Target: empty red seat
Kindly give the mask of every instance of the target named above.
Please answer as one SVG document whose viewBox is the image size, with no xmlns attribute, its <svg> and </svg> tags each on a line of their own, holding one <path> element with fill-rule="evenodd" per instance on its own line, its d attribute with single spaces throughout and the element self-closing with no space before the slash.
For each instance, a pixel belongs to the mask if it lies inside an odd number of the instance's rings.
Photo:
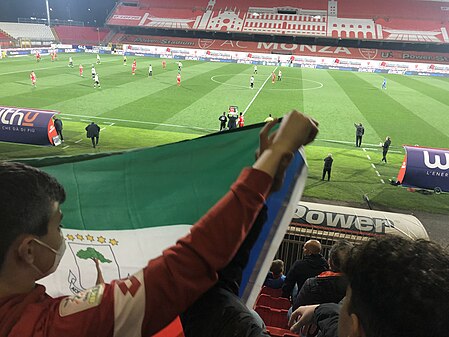
<svg viewBox="0 0 449 337">
<path fill-rule="evenodd" d="M 289 330 L 275 327 L 267 326 L 267 330 L 271 337 L 298 337 L 298 335 L 294 333 Z"/>
<path fill-rule="evenodd" d="M 271 308 L 280 309 L 284 309 L 288 310 L 291 306 L 291 304 L 289 300 L 285 298 L 277 297 L 273 297 L 265 294 L 261 294 L 258 298 L 256 304 L 256 306 L 260 305 L 262 306 L 266 306 Z"/>
<path fill-rule="evenodd" d="M 288 329 L 288 322 L 287 318 L 288 310 L 270 308 L 265 306 L 258 306 L 254 309 L 260 316 L 264 322 L 268 326 L 277 327 L 279 328 Z"/>
<path fill-rule="evenodd" d="M 282 289 L 275 289 L 264 286 L 263 286 L 261 290 L 260 294 L 265 294 L 269 295 L 273 297 L 280 297 L 282 294 Z"/>
</svg>

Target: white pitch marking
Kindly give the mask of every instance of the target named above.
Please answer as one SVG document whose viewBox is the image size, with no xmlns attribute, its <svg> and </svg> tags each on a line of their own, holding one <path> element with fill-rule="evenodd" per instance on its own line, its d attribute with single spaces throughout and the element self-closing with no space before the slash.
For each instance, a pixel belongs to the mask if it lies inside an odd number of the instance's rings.
<svg viewBox="0 0 449 337">
<path fill-rule="evenodd" d="M 382 179 L 379 180 L 383 183 L 381 184 L 385 184 L 384 180 Z"/>
<path fill-rule="evenodd" d="M 367 156 L 368 160 L 371 160 L 371 158 L 368 154 Z"/>
<path fill-rule="evenodd" d="M 66 146 L 61 149 L 65 149 L 69 147 L 69 145 Z"/>
<path fill-rule="evenodd" d="M 378 176 L 380 177 L 381 176 L 379 172 L 377 170 L 375 171 L 377 175 Z"/>
<path fill-rule="evenodd" d="M 375 170 L 376 168 L 376 166 L 375 165 L 371 163 L 371 165 Z"/>
<path fill-rule="evenodd" d="M 78 143 L 82 141 L 82 139 L 77 140 L 79 141 L 75 141 L 75 143 Z"/>
<path fill-rule="evenodd" d="M 216 132 L 217 130 L 203 128 L 191 126 L 179 125 L 169 124 L 163 123 L 159 123 L 143 121 L 130 120 L 104 117 L 92 116 L 78 115 L 74 114 L 70 114 L 70 116 L 85 118 L 92 118 L 102 120 L 111 120 L 121 122 L 125 122 L 141 124 L 164 126 L 180 128 L 192 129 L 201 131 L 206 132 Z M 82 118 L 81 121 L 83 121 Z"/>
<path fill-rule="evenodd" d="M 269 75 L 264 82 L 255 95 L 246 108 L 243 112 L 243 115 L 245 115 L 245 114 L 257 97 L 267 82 L 271 77 L 271 74 L 269 74 Z M 276 71 L 278 67 L 276 67 L 273 72 L 275 72 Z"/>
</svg>

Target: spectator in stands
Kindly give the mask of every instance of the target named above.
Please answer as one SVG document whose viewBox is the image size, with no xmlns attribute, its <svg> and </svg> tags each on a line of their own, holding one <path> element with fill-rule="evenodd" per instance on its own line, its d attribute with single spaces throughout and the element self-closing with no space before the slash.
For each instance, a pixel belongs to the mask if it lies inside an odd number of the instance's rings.
<svg viewBox="0 0 449 337">
<path fill-rule="evenodd" d="M 323 169 L 322 178 L 321 180 L 324 180 L 326 173 L 328 177 L 328 181 L 330 181 L 331 172 L 333 161 L 332 154 L 329 153 L 327 157 L 324 160 L 324 165 Z"/>
<path fill-rule="evenodd" d="M 100 128 L 96 123 L 92 122 L 90 123 L 85 129 L 87 133 L 86 134 L 87 138 L 90 138 L 92 142 L 93 148 L 95 148 L 98 144 L 99 138 Z"/>
<path fill-rule="evenodd" d="M 356 147 L 360 147 L 362 142 L 362 138 L 364 134 L 364 128 L 362 124 L 363 123 L 356 124 L 355 122 L 354 125 L 356 129 Z"/>
<path fill-rule="evenodd" d="M 15 334 L 22 337 L 41 336 L 94 336 L 105 337 L 136 334 L 144 336 L 151 336 L 183 312 L 218 281 L 218 271 L 226 275 L 232 275 L 234 268 L 241 268 L 251 246 L 256 239 L 261 226 L 252 227 L 258 214 L 263 212 L 263 205 L 270 191 L 278 189 L 295 150 L 313 141 L 318 131 L 316 122 L 299 113 L 293 112 L 285 116 L 274 137 L 268 137 L 268 132 L 276 122 L 267 124 L 260 134 L 261 143 L 258 158 L 251 168 L 245 169 L 231 189 L 191 230 L 189 234 L 126 281 L 118 280 L 108 284 L 100 284 L 79 294 L 68 297 L 51 298 L 36 281 L 54 272 L 63 256 L 65 249 L 65 240 L 60 229 L 62 217 L 60 206 L 65 200 L 65 190 L 55 179 L 40 170 L 18 163 L 0 163 L 0 208 L 4 210 L 0 224 L 2 235 L 0 243 L 0 336 Z M 135 292 L 130 297 L 129 286 L 132 282 Z M 241 306 L 234 309 L 246 313 L 247 307 Z M 213 330 L 209 335 L 219 336 Z M 225 278 L 235 281 L 236 277 Z M 244 320 L 233 322 L 239 324 Z"/>
<path fill-rule="evenodd" d="M 55 116 L 53 116 L 54 123 L 55 129 L 61 140 L 61 142 L 64 142 L 64 140 L 62 132 L 63 128 L 63 124 L 61 120 L 57 118 L 56 114 Z"/>
<path fill-rule="evenodd" d="M 264 282 L 264 286 L 275 289 L 279 289 L 283 286 L 286 276 L 283 274 L 284 270 L 284 262 L 278 259 L 273 261 L 271 265 L 270 270 Z"/>
<path fill-rule="evenodd" d="M 342 305 L 332 304 L 316 305 L 301 307 L 294 312 L 289 323 L 291 330 L 296 331 L 311 322 L 317 324 L 323 337 L 345 336 L 380 337 L 423 337 L 449 337 L 448 327 L 449 321 L 449 253 L 436 243 L 424 240 L 415 241 L 393 235 L 374 238 L 355 248 L 344 265 L 342 270 L 348 279 L 349 285 Z"/>
<path fill-rule="evenodd" d="M 316 276 L 329 268 L 328 264 L 321 254 L 321 245 L 319 241 L 315 240 L 309 240 L 304 244 L 303 249 L 304 258 L 295 262 L 287 274 L 282 290 L 282 296 L 291 299 L 292 294 L 295 284 L 296 284 L 299 290 L 308 278 Z"/>
<path fill-rule="evenodd" d="M 329 253 L 329 257 L 328 262 L 330 267 L 330 271 L 325 271 L 318 275 L 318 276 L 307 279 L 297 295 L 293 305 L 293 310 L 296 310 L 300 306 L 325 303 L 339 303 L 345 295 L 347 286 L 347 280 L 342 274 L 341 269 L 350 252 L 353 247 L 352 243 L 346 240 L 340 240 L 333 245 Z"/>
</svg>

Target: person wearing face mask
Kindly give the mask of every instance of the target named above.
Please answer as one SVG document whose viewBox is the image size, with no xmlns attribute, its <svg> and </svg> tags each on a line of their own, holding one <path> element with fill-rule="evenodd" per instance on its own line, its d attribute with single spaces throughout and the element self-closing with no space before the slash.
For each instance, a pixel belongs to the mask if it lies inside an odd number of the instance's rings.
<svg viewBox="0 0 449 337">
<path fill-rule="evenodd" d="M 268 134 L 278 121 L 267 123 L 260 134 L 260 144 L 256 161 L 251 167 L 245 168 L 227 193 L 191 228 L 190 233 L 134 274 L 123 280 L 114 280 L 109 284 L 101 283 L 76 295 L 53 298 L 46 294 L 45 287 L 35 282 L 50 274 L 57 268 L 65 249 L 65 243 L 61 231 L 62 213 L 59 206 L 65 201 L 65 191 L 55 178 L 37 169 L 18 163 L 0 163 L 0 207 L 3 211 L 0 223 L 1 238 L 0 243 L 0 336 L 15 337 L 81 337 L 152 336 L 189 308 L 219 280 L 219 272 L 226 269 L 250 235 L 254 222 L 263 208 L 268 195 L 280 187 L 288 165 L 298 148 L 313 141 L 318 131 L 316 122 L 300 113 L 294 111 L 285 116 L 273 137 Z"/>
</svg>

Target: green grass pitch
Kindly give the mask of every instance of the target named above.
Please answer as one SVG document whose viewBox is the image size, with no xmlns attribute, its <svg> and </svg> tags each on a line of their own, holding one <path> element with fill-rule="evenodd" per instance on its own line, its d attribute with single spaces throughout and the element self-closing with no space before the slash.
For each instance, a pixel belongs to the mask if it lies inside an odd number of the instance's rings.
<svg viewBox="0 0 449 337">
<path fill-rule="evenodd" d="M 270 75 L 275 66 L 259 66 L 253 91 L 248 87 L 254 66 L 247 65 L 207 62 L 183 61 L 182 84 L 178 88 L 176 84 L 177 66 L 174 60 L 167 60 L 167 69 L 163 70 L 161 60 L 137 57 L 137 74 L 131 75 L 132 57 L 128 57 L 128 66 L 123 66 L 122 56 L 102 55 L 102 64 L 96 65 L 102 89 L 94 89 L 91 77 L 91 66 L 95 61 L 95 54 L 73 54 L 74 68 L 68 67 L 68 54 L 59 54 L 59 61 L 52 63 L 47 56 L 38 64 L 33 57 L 12 58 L 0 60 L 0 105 L 39 108 L 60 111 L 64 126 L 65 144 L 57 147 L 43 147 L 5 143 L 0 143 L 0 160 L 105 152 L 164 144 L 200 136 L 219 130 L 218 116 L 231 105 L 237 105 L 241 111 L 245 111 L 245 123 L 251 124 L 263 121 L 268 115 L 279 116 L 292 109 L 302 110 L 320 122 L 320 133 L 317 140 L 306 149 L 310 169 L 305 195 L 314 198 L 363 203 L 362 195 L 367 194 L 376 207 L 384 209 L 395 208 L 443 213 L 449 213 L 449 197 L 445 195 L 423 195 L 388 185 L 388 179 L 397 175 L 404 155 L 401 145 L 407 144 L 447 148 L 449 144 L 449 79 L 395 75 L 386 75 L 388 90 L 380 90 L 384 75 L 327 70 L 303 69 L 282 67 L 283 79 L 272 84 Z M 93 149 L 83 129 L 91 119 L 102 127 L 99 148 Z M 334 163 L 331 182 L 321 182 L 322 159 L 329 153 L 334 153 Z M 382 164 L 379 143 L 390 135 L 392 142 L 388 164 Z M 355 148 L 355 122 L 361 122 L 365 125 L 364 149 Z M 37 74 L 37 87 L 32 89 L 29 76 L 32 69 Z M 84 65 L 84 77 L 79 76 L 78 64 Z M 154 77 L 148 78 L 148 67 L 152 63 Z"/>
</svg>

